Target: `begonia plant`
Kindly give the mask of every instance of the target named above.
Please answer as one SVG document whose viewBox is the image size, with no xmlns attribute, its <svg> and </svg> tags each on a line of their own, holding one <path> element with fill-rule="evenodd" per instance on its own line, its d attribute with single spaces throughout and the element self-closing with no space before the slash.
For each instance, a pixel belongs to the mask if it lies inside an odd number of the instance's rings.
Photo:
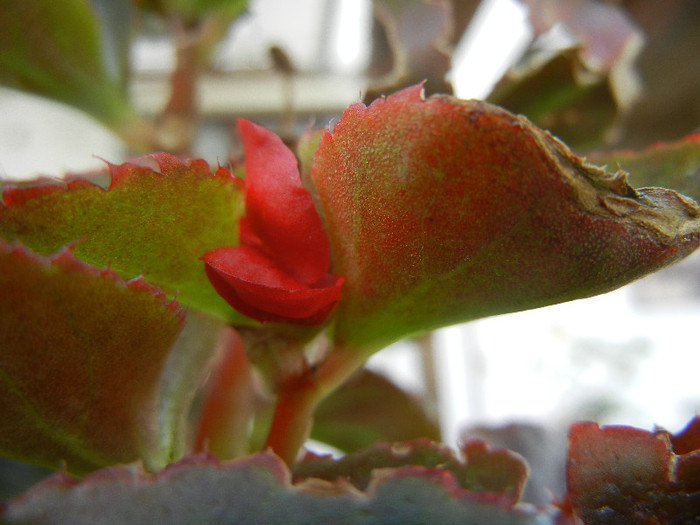
<svg viewBox="0 0 700 525">
<path fill-rule="evenodd" d="M 186 120 L 190 127 L 172 149 L 105 164 L 100 173 L 24 182 L 3 182 L 0 191 L 0 456 L 58 471 L 20 493 L 0 496 L 0 520 L 4 523 L 503 523 L 507 524 L 694 523 L 700 520 L 700 421 L 696 416 L 680 433 L 578 422 L 570 427 L 564 498 L 536 504 L 522 498 L 530 470 L 523 456 L 480 440 L 465 440 L 456 451 L 440 443 L 436 424 L 419 403 L 386 379 L 362 368 L 368 358 L 395 342 L 465 321 L 578 299 L 611 291 L 690 255 L 700 244 L 700 205 L 673 189 L 630 186 L 628 172 L 611 166 L 637 166 L 651 179 L 649 164 L 671 181 L 676 168 L 697 172 L 700 137 L 697 133 L 645 149 L 590 153 L 591 162 L 531 120 L 492 103 L 424 92 L 424 83 L 405 86 L 369 103 L 355 102 L 331 125 L 305 134 L 296 152 L 272 131 L 249 119 L 236 119 L 245 162 L 215 166 L 182 153 L 194 122 L 191 89 L 223 28 L 242 8 L 242 2 L 134 2 L 134 9 L 164 14 L 190 32 L 173 78 L 173 97 L 163 115 Z M 99 30 L 88 2 L 71 0 L 71 11 L 55 12 L 45 0 L 11 1 L 12 19 L 0 22 L 0 45 L 13 51 L 1 60 L 0 80 L 79 106 L 123 134 L 132 146 L 165 146 L 159 124 L 142 121 L 97 56 Z M 32 16 L 61 47 L 68 69 L 47 63 L 45 43 L 17 31 Z M 80 54 L 64 35 L 63 23 L 82 28 L 90 53 Z M 309 437 L 338 448 L 340 457 L 322 456 L 304 449 Z M 578 13 L 598 12 L 582 0 Z M 109 87 L 87 100 L 80 93 Z M 74 94 L 62 88 L 79 78 Z M 692 180 L 680 184 L 694 197 Z M 528 62 L 532 76 L 542 72 Z"/>
</svg>

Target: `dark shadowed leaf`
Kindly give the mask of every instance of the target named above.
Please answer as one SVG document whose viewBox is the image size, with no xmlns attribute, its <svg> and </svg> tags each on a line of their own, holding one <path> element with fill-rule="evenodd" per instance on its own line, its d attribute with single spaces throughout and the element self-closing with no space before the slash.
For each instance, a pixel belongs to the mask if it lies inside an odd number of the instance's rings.
<svg viewBox="0 0 700 525">
<path fill-rule="evenodd" d="M 3 1 L 3 11 L 0 20 L 0 83 L 47 97 L 69 104 L 89 113 L 106 124 L 124 131 L 129 123 L 133 125 L 137 118 L 128 101 L 123 79 L 118 76 L 117 71 L 109 71 L 100 36 L 100 26 L 96 12 L 89 0 L 67 0 L 59 2 L 49 0 Z"/>
<path fill-rule="evenodd" d="M 592 153 L 589 157 L 591 161 L 601 165 L 606 165 L 613 169 L 621 169 L 630 173 L 630 180 L 636 187 L 647 186 L 664 186 L 674 188 L 695 199 L 700 201 L 700 133 L 695 133 L 678 141 L 667 143 L 658 143 L 639 151 L 618 151 L 608 152 L 604 151 Z"/>
<path fill-rule="evenodd" d="M 683 524 L 696 523 L 700 514 L 700 448 L 674 450 L 674 438 L 664 431 L 648 432 L 638 429 L 620 426 L 600 427 L 594 423 L 577 423 L 571 427 L 569 439 L 569 456 L 567 468 L 567 486 L 574 516 L 585 523 L 608 524 L 630 523 L 641 524 Z M 694 446 L 700 445 L 700 441 L 697 437 L 697 420 L 693 420 L 687 432 L 694 434 Z"/>
<path fill-rule="evenodd" d="M 616 139 L 623 116 L 629 112 L 640 97 L 641 84 L 635 68 L 635 61 L 644 43 L 643 33 L 622 6 L 591 0 L 575 0 L 564 2 L 556 0 L 520 0 L 529 10 L 529 19 L 537 39 L 517 64 L 508 71 L 488 99 L 515 113 L 522 113 L 539 126 L 548 130 L 576 149 L 589 149 Z M 559 39 L 551 38 L 551 32 L 559 32 Z M 549 41 L 542 35 L 549 35 Z"/>
<path fill-rule="evenodd" d="M 367 106 L 355 103 L 322 139 L 311 171 L 323 208 L 334 261 L 333 271 L 346 278 L 336 316 L 335 342 L 368 354 L 402 337 L 438 327 L 480 317 L 542 306 L 607 292 L 687 255 L 700 244 L 700 210 L 695 202 L 674 192 L 656 188 L 636 191 L 628 185 L 624 174 L 609 174 L 573 154 L 567 147 L 526 120 L 486 103 L 439 96 L 422 99 L 420 87 L 412 87 Z"/>
<path fill-rule="evenodd" d="M 488 495 L 463 490 L 449 472 L 435 468 L 411 467 L 377 470 L 364 493 L 344 481 L 331 482 L 311 478 L 292 484 L 291 475 L 281 460 L 270 454 L 260 454 L 239 460 L 222 463 L 212 457 L 192 456 L 153 475 L 146 474 L 136 466 L 114 467 L 88 476 L 78 484 L 60 474 L 35 487 L 24 496 L 8 503 L 7 508 L 0 516 L 8 524 L 31 522 L 35 524 L 68 523 L 76 524 L 115 523 L 143 524 L 166 523 L 174 525 L 196 523 L 204 525 L 221 523 L 281 525 L 306 525 L 310 523 L 330 523 L 347 525 L 384 524 L 447 525 L 493 523 L 505 525 L 552 525 L 555 521 L 555 509 L 508 505 Z"/>
<path fill-rule="evenodd" d="M 556 26 L 567 34 L 579 49 L 579 53 L 581 65 L 593 73 L 608 72 L 619 66 L 621 61 L 631 61 L 639 50 L 643 40 L 643 33 L 623 7 L 610 3 L 603 3 L 592 0 L 572 0 L 565 2 L 557 0 L 517 0 L 528 7 L 529 19 L 536 36 L 543 35 Z"/>
<path fill-rule="evenodd" d="M 505 449 L 490 449 L 484 442 L 476 440 L 465 443 L 463 447 L 464 461 L 459 460 L 452 450 L 427 439 L 398 443 L 378 443 L 338 459 L 334 459 L 328 456 L 315 456 L 311 454 L 293 467 L 295 478 L 302 479 L 312 477 L 333 481 L 343 479 L 348 481 L 361 490 L 365 490 L 372 480 L 376 469 L 399 468 L 410 465 L 431 468 L 440 468 L 450 473 L 463 489 L 478 492 L 485 492 L 495 495 L 502 503 L 512 505 L 518 502 L 528 476 L 528 467 L 520 456 Z"/>
<path fill-rule="evenodd" d="M 10 245 L 0 241 L 0 453 L 55 468 L 64 460 L 70 472 L 82 472 L 118 462 L 133 461 L 141 457 L 150 466 L 162 467 L 170 458 L 171 450 L 163 446 L 159 424 L 159 383 L 170 350 L 182 327 L 184 313 L 175 302 L 140 278 L 124 282 L 110 269 L 100 270 L 79 261 L 67 250 L 47 259 L 37 256 L 20 245 Z"/>
<path fill-rule="evenodd" d="M 312 438 L 328 444 L 346 452 L 352 452 L 380 441 L 393 442 L 421 438 L 439 440 L 440 434 L 437 422 L 428 416 L 419 399 L 403 391 L 385 377 L 368 370 L 363 370 L 326 398 L 315 413 Z"/>
<path fill-rule="evenodd" d="M 53 253 L 66 244 L 76 243 L 73 253 L 83 261 L 98 266 L 110 265 L 120 276 L 127 279 L 143 274 L 146 279 L 169 293 L 177 293 L 179 302 L 244 324 L 252 321 L 232 310 L 208 283 L 203 263 L 197 259 L 211 249 L 238 243 L 238 221 L 243 212 L 240 181 L 232 176 L 226 168 L 219 168 L 215 176 L 204 161 L 183 162 L 168 154 L 153 154 L 157 164 L 155 169 L 128 163 L 109 166 L 112 179 L 108 190 L 85 181 L 76 180 L 66 185 L 40 185 L 27 188 L 6 187 L 2 195 L 4 204 L 0 204 L 0 237 L 10 241 L 15 239 L 44 255 Z"/>
<path fill-rule="evenodd" d="M 700 47 L 700 3 L 695 0 L 671 0 L 660 2 L 637 0 L 625 0 L 623 3 L 633 19 L 644 29 L 645 45 L 635 65 L 643 82 L 643 99 L 633 107 L 625 122 L 625 127 L 619 147 L 640 149 L 661 140 L 674 141 L 697 130 L 700 119 L 700 98 L 697 93 L 700 82 L 700 55 L 697 51 Z"/>
<path fill-rule="evenodd" d="M 541 64 L 536 65 L 528 63 L 517 68 L 511 68 L 496 86 L 488 97 L 489 101 L 518 114 L 523 114 L 539 126 L 547 130 L 573 147 L 585 149 L 598 146 L 604 141 L 604 135 L 614 124 L 618 115 L 618 108 L 609 84 L 602 79 L 596 82 L 583 82 L 578 79 L 576 70 L 580 65 L 575 50 L 567 50 Z"/>
<path fill-rule="evenodd" d="M 445 77 L 451 67 L 452 11 L 449 0 L 430 1 L 420 0 L 378 0 L 374 2 L 375 31 L 380 33 L 374 37 L 375 46 L 373 58 L 375 63 L 371 69 L 381 67 L 383 74 L 374 80 L 364 95 L 364 99 L 370 101 L 385 93 L 395 91 L 403 87 L 424 81 L 429 93 L 452 93 L 452 89 Z M 382 61 L 381 65 L 376 63 L 378 58 Z"/>
</svg>

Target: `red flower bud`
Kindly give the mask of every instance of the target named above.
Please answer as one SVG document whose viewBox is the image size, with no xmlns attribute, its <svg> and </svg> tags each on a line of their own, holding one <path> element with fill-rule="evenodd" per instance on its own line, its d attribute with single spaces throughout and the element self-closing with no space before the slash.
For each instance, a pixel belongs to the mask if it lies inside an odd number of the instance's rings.
<svg viewBox="0 0 700 525">
<path fill-rule="evenodd" d="M 330 314 L 339 300 L 344 277 L 329 274 L 330 258 L 329 243 L 310 194 L 302 185 L 295 156 L 273 132 L 241 118 L 238 128 L 243 141 L 246 160 L 245 202 L 247 216 L 240 221 L 240 246 L 222 247 L 209 252 L 201 258 L 206 264 L 207 276 L 218 293 L 232 306 L 241 313 L 259 321 L 283 322 L 306 325 L 319 324 Z"/>
</svg>

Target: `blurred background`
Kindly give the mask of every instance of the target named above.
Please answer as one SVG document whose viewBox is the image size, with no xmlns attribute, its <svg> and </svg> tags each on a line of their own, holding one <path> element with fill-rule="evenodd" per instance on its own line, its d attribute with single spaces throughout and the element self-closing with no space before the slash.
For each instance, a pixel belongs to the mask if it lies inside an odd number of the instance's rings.
<svg viewBox="0 0 700 525">
<path fill-rule="evenodd" d="M 115 164 L 146 151 L 169 150 L 224 165 L 242 153 L 233 126 L 236 117 L 248 117 L 276 131 L 291 144 L 307 127 L 327 127 L 337 120 L 345 107 L 424 80 L 427 94 L 439 92 L 489 100 L 527 116 L 594 161 L 630 170 L 632 186 L 663 185 L 700 199 L 699 156 L 689 157 L 669 179 L 630 153 L 661 141 L 677 141 L 700 126 L 700 3 L 695 0 L 442 0 L 271 0 L 190 2 L 164 1 L 94 0 L 86 3 L 98 21 L 99 74 L 90 76 L 89 60 L 79 56 L 71 67 L 85 67 L 80 76 L 61 67 L 56 85 L 25 82 L 0 63 L 0 142 L 0 178 L 15 180 L 100 169 L 104 159 Z M 416 399 L 429 418 L 437 422 L 445 442 L 453 446 L 466 436 L 482 436 L 520 451 L 547 476 L 563 475 L 566 428 L 575 419 L 679 431 L 700 409 L 697 371 L 700 367 L 695 323 L 700 323 L 700 253 L 674 266 L 608 295 L 541 309 L 481 320 L 394 345 L 372 358 L 369 365 Z M 128 119 L 82 94 L 97 85 L 116 92 L 113 102 Z M 14 45 L 0 36 L 0 57 Z"/>
</svg>

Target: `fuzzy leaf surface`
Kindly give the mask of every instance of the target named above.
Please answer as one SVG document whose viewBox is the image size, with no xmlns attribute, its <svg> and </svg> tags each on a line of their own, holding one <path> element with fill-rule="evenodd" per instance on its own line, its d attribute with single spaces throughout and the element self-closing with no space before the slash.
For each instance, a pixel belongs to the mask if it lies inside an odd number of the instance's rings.
<svg viewBox="0 0 700 525">
<path fill-rule="evenodd" d="M 637 428 L 619 426 L 601 427 L 594 423 L 576 423 L 570 428 L 567 472 L 567 485 L 574 516 L 584 523 L 609 524 L 623 523 L 654 524 L 660 523 L 671 524 L 697 523 L 700 513 L 700 434 L 697 417 L 678 438 L 680 444 L 676 450 L 674 437 L 665 431 L 649 432 Z"/>
<path fill-rule="evenodd" d="M 623 174 L 609 174 L 573 154 L 566 146 L 526 120 L 487 103 L 437 96 L 423 99 L 419 85 L 367 105 L 352 104 L 335 127 L 321 139 L 312 172 L 323 209 L 334 261 L 333 271 L 347 278 L 336 314 L 335 341 L 368 354 L 402 337 L 480 317 L 538 307 L 610 291 L 689 254 L 700 244 L 700 210 L 695 202 L 670 190 L 654 188 L 636 191 L 628 185 Z"/>
<path fill-rule="evenodd" d="M 158 424 L 159 382 L 169 352 L 182 328 L 184 313 L 177 304 L 141 278 L 124 282 L 111 270 L 98 270 L 79 261 L 68 250 L 46 259 L 20 246 L 0 242 L 0 454 L 56 468 L 62 459 L 70 472 L 83 472 L 118 462 L 133 461 L 141 457 L 148 465 L 164 465 L 171 452 L 162 448 Z"/>
<path fill-rule="evenodd" d="M 335 523 L 345 525 L 375 525 L 399 523 L 457 525 L 489 523 L 508 525 L 554 524 L 554 509 L 506 505 L 485 495 L 463 490 L 446 470 L 413 466 L 377 471 L 364 492 L 342 481 L 332 482 L 316 479 L 308 479 L 292 484 L 290 472 L 278 457 L 263 453 L 231 462 L 221 462 L 210 456 L 191 456 L 153 475 L 148 475 L 135 466 L 118 466 L 87 476 L 79 484 L 59 474 L 36 486 L 22 497 L 9 502 L 0 517 L 7 524 L 30 522 L 39 525 L 56 523 L 91 524 L 97 523 L 168 524 L 217 524 L 222 523 L 284 525 L 305 525 L 311 523 Z"/>
<path fill-rule="evenodd" d="M 153 168 L 130 163 L 109 166 L 112 181 L 108 190 L 82 180 L 70 181 L 66 186 L 46 185 L 19 188 L 9 186 L 4 189 L 0 206 L 0 237 L 10 241 L 17 240 L 43 255 L 53 253 L 68 244 L 75 243 L 74 254 L 85 262 L 99 266 L 109 265 L 121 276 L 127 279 L 141 275 L 170 294 L 177 293 L 179 302 L 233 321 L 250 324 L 250 320 L 232 310 L 210 285 L 199 257 L 211 249 L 238 243 L 238 221 L 243 212 L 242 195 L 239 181 L 225 168 L 220 168 L 214 176 L 205 161 L 184 162 L 169 154 L 153 154 Z"/>
</svg>

